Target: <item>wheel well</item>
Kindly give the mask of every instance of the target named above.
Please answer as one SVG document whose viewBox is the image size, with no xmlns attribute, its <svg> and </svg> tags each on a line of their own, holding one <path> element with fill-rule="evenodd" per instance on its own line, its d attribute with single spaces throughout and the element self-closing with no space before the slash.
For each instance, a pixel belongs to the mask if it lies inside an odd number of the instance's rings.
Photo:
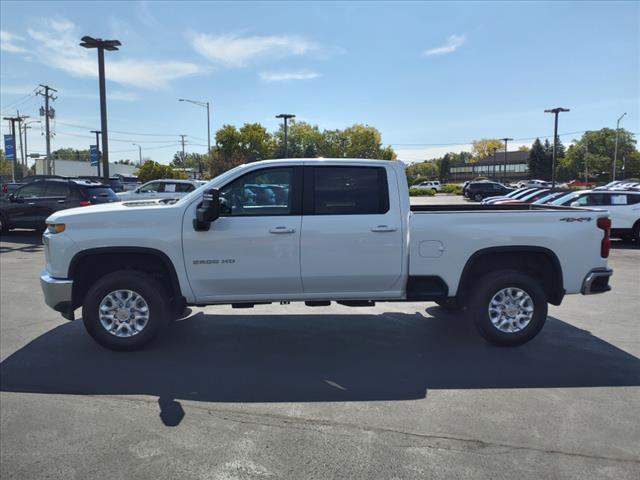
<svg viewBox="0 0 640 480">
<path fill-rule="evenodd" d="M 466 298 L 478 279 L 489 272 L 500 270 L 514 270 L 531 276 L 539 282 L 550 304 L 560 305 L 564 295 L 563 280 L 561 267 L 555 254 L 548 249 L 537 247 L 497 247 L 479 251 L 469 259 L 463 271 L 457 297 Z"/>
<path fill-rule="evenodd" d="M 96 251 L 80 252 L 71 262 L 68 278 L 73 279 L 72 305 L 74 309 L 82 305 L 86 293 L 97 280 L 110 273 L 122 270 L 132 270 L 146 273 L 157 279 L 166 289 L 171 304 L 175 311 L 181 312 L 186 305 L 185 299 L 182 295 L 176 273 L 172 263 L 166 255 L 161 252 L 148 249 L 115 249 L 100 249 Z"/>
</svg>

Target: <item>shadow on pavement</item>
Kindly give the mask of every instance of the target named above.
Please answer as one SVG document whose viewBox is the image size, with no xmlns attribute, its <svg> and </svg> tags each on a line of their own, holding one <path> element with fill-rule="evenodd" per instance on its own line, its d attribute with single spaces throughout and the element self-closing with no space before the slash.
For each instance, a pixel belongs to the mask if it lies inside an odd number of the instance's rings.
<svg viewBox="0 0 640 480">
<path fill-rule="evenodd" d="M 42 232 L 26 230 L 14 230 L 0 236 L 0 253 L 21 252 L 33 253 L 42 251 Z"/>
<path fill-rule="evenodd" d="M 0 364 L 0 391 L 11 392 L 111 395 L 145 394 L 159 397 L 160 416 L 165 425 L 178 425 L 185 415 L 178 399 L 208 402 L 315 402 L 338 401 L 405 400 L 424 398 L 428 389 L 531 388 L 640 386 L 640 360 L 585 331 L 551 317 L 541 334 L 529 344 L 516 348 L 498 348 L 485 343 L 461 317 L 444 313 L 439 307 L 429 308 L 430 318 L 419 314 L 388 313 L 379 315 L 207 315 L 200 313 L 170 325 L 159 340 L 144 351 L 119 353 L 103 349 L 93 342 L 85 332 L 81 321 L 64 324 L 34 340 Z"/>
</svg>

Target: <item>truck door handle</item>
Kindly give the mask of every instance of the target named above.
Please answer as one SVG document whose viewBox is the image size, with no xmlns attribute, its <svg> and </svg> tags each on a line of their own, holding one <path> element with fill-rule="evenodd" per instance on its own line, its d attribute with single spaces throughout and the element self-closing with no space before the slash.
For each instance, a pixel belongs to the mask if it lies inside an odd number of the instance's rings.
<svg viewBox="0 0 640 480">
<path fill-rule="evenodd" d="M 393 232 L 397 230 L 397 228 L 388 226 L 386 225 L 379 225 L 375 227 L 370 228 L 372 232 Z"/>
<path fill-rule="evenodd" d="M 35 205 L 35 202 L 28 202 L 27 204 L 31 206 Z"/>
<path fill-rule="evenodd" d="M 277 227 L 271 228 L 270 227 L 269 232 L 273 234 L 283 234 L 294 233 L 296 229 L 286 227 L 284 226 L 279 226 Z"/>
<path fill-rule="evenodd" d="M 58 200 L 57 203 L 60 204 L 64 203 L 66 201 L 64 200 Z"/>
</svg>

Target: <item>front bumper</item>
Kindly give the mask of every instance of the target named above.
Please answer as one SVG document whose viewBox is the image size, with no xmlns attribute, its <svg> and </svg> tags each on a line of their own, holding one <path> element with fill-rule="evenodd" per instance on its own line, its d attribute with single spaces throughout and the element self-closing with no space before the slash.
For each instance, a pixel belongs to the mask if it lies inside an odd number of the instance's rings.
<svg viewBox="0 0 640 480">
<path fill-rule="evenodd" d="M 581 291 L 583 295 L 602 293 L 612 290 L 609 284 L 609 279 L 613 273 L 612 269 L 604 268 L 597 268 L 599 269 L 594 269 L 589 272 L 583 281 Z"/>
<path fill-rule="evenodd" d="M 72 298 L 73 280 L 52 278 L 45 269 L 40 275 L 40 282 L 46 304 L 53 309 L 61 313 L 63 317 L 70 320 L 74 319 L 72 304 Z"/>
</svg>

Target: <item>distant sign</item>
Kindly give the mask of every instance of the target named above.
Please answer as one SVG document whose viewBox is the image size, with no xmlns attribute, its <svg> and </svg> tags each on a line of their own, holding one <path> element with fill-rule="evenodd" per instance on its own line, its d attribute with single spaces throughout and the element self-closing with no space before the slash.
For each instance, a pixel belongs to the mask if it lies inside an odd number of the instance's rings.
<svg viewBox="0 0 640 480">
<path fill-rule="evenodd" d="M 90 145 L 90 162 L 92 166 L 97 166 L 100 159 L 100 153 L 97 145 Z"/>
<path fill-rule="evenodd" d="M 16 160 L 16 156 L 14 140 L 12 134 L 5 134 L 4 136 L 5 156 L 7 160 L 14 161 Z"/>
</svg>

